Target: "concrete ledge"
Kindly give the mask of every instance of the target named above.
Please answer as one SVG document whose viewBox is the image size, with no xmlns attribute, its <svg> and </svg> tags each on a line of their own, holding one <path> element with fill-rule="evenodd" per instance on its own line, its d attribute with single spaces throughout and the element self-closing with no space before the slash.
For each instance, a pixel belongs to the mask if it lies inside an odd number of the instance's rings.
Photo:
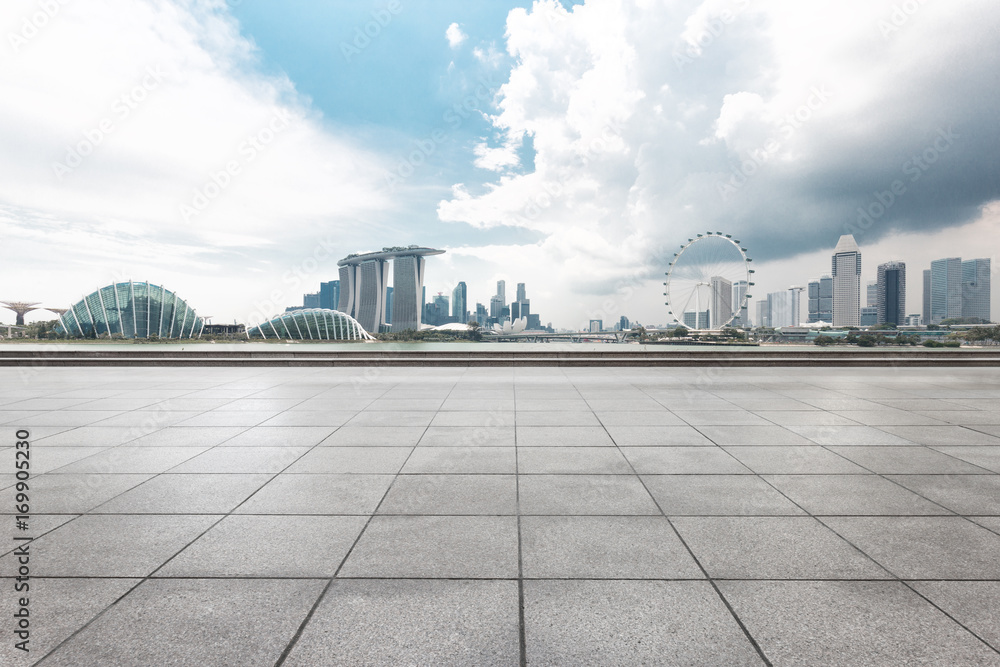
<svg viewBox="0 0 1000 667">
<path fill-rule="evenodd" d="M 737 351 L 703 350 L 666 351 L 643 349 L 597 351 L 591 350 L 570 351 L 563 349 L 551 351 L 441 350 L 351 350 L 337 351 L 300 349 L 292 350 L 109 350 L 90 349 L 70 350 L 0 350 L 0 367 L 73 366 L 379 366 L 394 367 L 427 366 L 463 367 L 488 366 L 619 366 L 664 367 L 709 366 L 736 367 L 799 366 L 848 367 L 881 366 L 906 367 L 927 366 L 981 367 L 1000 366 L 1000 351 L 956 349 L 940 350 L 909 349 L 885 350 L 859 350 L 779 349 L 763 347 Z"/>
</svg>

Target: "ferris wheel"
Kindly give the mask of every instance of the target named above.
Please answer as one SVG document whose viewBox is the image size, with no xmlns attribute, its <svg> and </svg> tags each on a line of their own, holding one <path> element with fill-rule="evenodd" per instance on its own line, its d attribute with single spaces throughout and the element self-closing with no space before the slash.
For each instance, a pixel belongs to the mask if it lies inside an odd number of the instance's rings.
<svg viewBox="0 0 1000 667">
<path fill-rule="evenodd" d="M 678 323 L 692 329 L 718 329 L 731 324 L 743 312 L 752 296 L 753 274 L 746 248 L 741 247 L 740 241 L 722 233 L 709 231 L 688 240 L 673 257 L 667 270 L 664 294 L 669 315 Z"/>
</svg>

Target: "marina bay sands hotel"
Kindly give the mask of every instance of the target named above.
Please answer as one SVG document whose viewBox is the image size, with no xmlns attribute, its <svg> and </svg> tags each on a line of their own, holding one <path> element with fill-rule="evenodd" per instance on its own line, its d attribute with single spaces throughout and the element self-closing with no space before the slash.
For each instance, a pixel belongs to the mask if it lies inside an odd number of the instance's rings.
<svg viewBox="0 0 1000 667">
<path fill-rule="evenodd" d="M 427 256 L 441 254 L 446 251 L 411 245 L 407 247 L 387 247 L 378 252 L 352 254 L 339 261 L 340 295 L 338 310 L 351 316 L 368 332 L 377 333 L 386 328 L 386 299 L 390 265 L 389 260 L 393 264 L 392 330 L 419 329 L 422 315 L 424 270 Z"/>
</svg>

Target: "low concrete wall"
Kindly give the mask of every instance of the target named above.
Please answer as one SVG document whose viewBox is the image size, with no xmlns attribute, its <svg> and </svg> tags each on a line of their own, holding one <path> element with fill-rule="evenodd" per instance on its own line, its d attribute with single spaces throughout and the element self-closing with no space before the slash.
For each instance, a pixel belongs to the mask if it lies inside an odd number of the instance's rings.
<svg viewBox="0 0 1000 667">
<path fill-rule="evenodd" d="M 710 366 L 726 367 L 781 366 L 970 366 L 975 367 L 1000 366 L 1000 350 L 974 349 L 814 349 L 779 349 L 765 347 L 741 351 L 627 349 L 623 347 L 606 351 L 582 350 L 578 352 L 564 349 L 548 351 L 534 349 L 524 351 L 470 350 L 339 350 L 335 352 L 309 349 L 281 350 L 246 349 L 242 350 L 106 350 L 86 348 L 76 350 L 0 349 L 0 367 L 49 366 L 392 366 L 396 367 L 419 366 L 630 366 L 661 367 Z"/>
</svg>

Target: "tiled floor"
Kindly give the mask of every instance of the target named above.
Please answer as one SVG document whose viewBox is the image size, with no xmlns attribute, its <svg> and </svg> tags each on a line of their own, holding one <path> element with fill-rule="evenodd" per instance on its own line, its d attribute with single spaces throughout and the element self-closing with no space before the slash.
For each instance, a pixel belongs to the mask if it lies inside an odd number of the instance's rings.
<svg viewBox="0 0 1000 667">
<path fill-rule="evenodd" d="M 993 369 L 273 368 L 30 368 L 0 370 L 0 492 L 8 536 L 0 552 L 2 665 L 108 665 L 591 664 L 792 665 L 1000 665 L 1000 377 Z M 36 537 L 30 545 L 30 656 L 13 649 L 15 535 Z M 19 533 L 13 525 L 14 441 L 18 427 L 31 431 L 31 528 Z"/>
</svg>

